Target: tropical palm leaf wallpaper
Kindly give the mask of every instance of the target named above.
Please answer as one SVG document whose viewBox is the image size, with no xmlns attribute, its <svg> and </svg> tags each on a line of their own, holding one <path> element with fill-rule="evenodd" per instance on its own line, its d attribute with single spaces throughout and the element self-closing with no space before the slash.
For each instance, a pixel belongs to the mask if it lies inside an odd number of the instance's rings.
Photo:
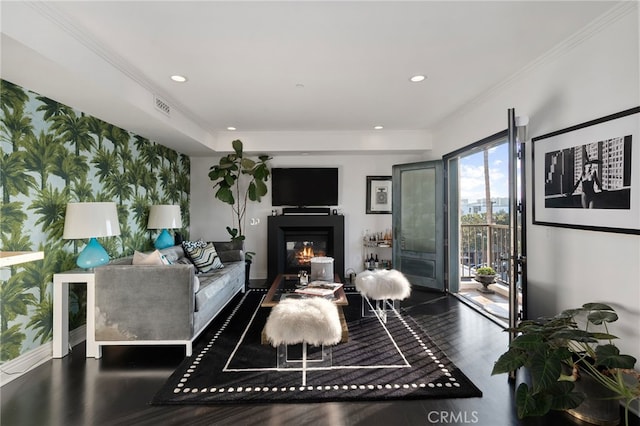
<svg viewBox="0 0 640 426">
<path fill-rule="evenodd" d="M 108 123 L 4 80 L 0 80 L 0 144 L 1 148 L 0 185 L 2 200 L 0 209 L 1 251 L 44 251 L 44 260 L 3 268 L 0 272 L 0 362 L 8 361 L 52 339 L 52 282 L 54 273 L 76 268 L 75 260 L 87 241 L 61 239 L 67 202 L 112 201 L 117 202 L 121 233 L 119 237 L 99 239 L 112 259 L 151 249 L 154 235 L 146 229 L 149 209 L 152 204 L 180 204 L 183 217 L 183 235 L 188 238 L 189 216 L 190 161 L 186 156 Z M 86 304 L 83 285 L 72 286 L 70 297 L 70 329 L 84 323 Z"/>
</svg>

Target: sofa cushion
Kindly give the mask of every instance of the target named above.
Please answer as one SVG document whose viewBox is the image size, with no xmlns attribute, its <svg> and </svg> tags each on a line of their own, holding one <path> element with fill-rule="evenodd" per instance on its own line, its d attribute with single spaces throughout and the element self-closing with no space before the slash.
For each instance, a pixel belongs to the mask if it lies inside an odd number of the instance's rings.
<svg viewBox="0 0 640 426">
<path fill-rule="evenodd" d="M 192 242 L 183 242 L 183 246 L 184 250 L 200 273 L 205 273 L 215 269 L 219 269 L 224 266 L 216 252 L 215 246 L 211 243 L 205 243 L 200 241 L 196 242 Z"/>
<path fill-rule="evenodd" d="M 195 310 L 198 311 L 207 304 L 209 300 L 216 297 L 220 297 L 219 293 L 224 292 L 230 283 L 235 270 L 235 264 L 229 264 L 230 268 L 217 269 L 199 275 L 200 283 L 200 289 L 196 294 L 196 303 Z"/>
</svg>

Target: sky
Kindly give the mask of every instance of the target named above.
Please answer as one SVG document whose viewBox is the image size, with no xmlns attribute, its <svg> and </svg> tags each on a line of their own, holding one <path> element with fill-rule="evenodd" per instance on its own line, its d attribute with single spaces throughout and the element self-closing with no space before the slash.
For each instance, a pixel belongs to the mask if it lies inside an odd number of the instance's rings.
<svg viewBox="0 0 640 426">
<path fill-rule="evenodd" d="M 483 152 L 481 151 L 465 157 L 461 157 L 459 163 L 460 185 L 460 199 L 468 199 L 470 203 L 485 197 L 484 178 L 484 161 Z M 489 150 L 489 173 L 492 198 L 499 197 L 508 197 L 508 144 L 504 143 Z"/>
</svg>

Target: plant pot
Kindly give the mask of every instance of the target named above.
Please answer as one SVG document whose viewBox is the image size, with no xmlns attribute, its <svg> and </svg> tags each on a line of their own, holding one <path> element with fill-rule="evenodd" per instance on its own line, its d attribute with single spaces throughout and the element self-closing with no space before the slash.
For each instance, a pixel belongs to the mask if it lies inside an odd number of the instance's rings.
<svg viewBox="0 0 640 426">
<path fill-rule="evenodd" d="M 250 271 L 252 260 L 246 259 L 245 260 L 245 290 L 247 290 L 249 289 L 250 281 Z"/>
<path fill-rule="evenodd" d="M 485 293 L 494 293 L 493 291 L 488 289 L 488 285 L 494 283 L 496 279 L 496 275 L 484 275 L 476 274 L 475 276 L 475 280 L 480 283 L 481 283 L 483 287 L 480 291 L 484 292 Z"/>
<path fill-rule="evenodd" d="M 617 425 L 620 423 L 620 401 L 617 399 L 613 399 L 614 393 L 599 383 L 589 374 L 583 372 L 575 383 L 574 391 L 583 393 L 586 397 L 584 401 L 579 406 L 574 409 L 570 409 L 564 410 L 570 415 L 582 421 L 593 424 L 602 426 Z"/>
</svg>

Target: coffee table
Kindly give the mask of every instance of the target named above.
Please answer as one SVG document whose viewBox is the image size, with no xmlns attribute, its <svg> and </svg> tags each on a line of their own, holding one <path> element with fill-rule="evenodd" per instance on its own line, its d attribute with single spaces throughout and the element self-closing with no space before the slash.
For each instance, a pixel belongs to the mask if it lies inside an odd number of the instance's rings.
<svg viewBox="0 0 640 426">
<path fill-rule="evenodd" d="M 298 276 L 294 274 L 278 274 L 271 285 L 260 307 L 272 307 L 278 304 L 283 295 L 288 295 L 295 294 L 296 285 L 298 282 Z M 348 303 L 343 287 L 342 287 L 335 291 L 333 302 L 339 306 L 346 306 Z M 340 278 L 336 273 L 334 283 L 340 283 Z"/>
<path fill-rule="evenodd" d="M 298 278 L 297 274 L 278 274 L 271 285 L 260 307 L 269 308 L 276 306 L 281 299 L 298 295 L 295 291 Z M 341 343 L 348 342 L 348 330 L 342 307 L 349 305 L 344 290 L 344 286 L 335 291 L 333 302 L 337 305 L 340 321 L 342 328 L 342 336 Z M 268 344 L 264 331 L 263 330 L 262 337 L 262 344 Z M 340 278 L 336 273 L 334 283 L 340 283 Z M 303 297 L 318 297 L 316 296 L 300 296 Z"/>
</svg>

